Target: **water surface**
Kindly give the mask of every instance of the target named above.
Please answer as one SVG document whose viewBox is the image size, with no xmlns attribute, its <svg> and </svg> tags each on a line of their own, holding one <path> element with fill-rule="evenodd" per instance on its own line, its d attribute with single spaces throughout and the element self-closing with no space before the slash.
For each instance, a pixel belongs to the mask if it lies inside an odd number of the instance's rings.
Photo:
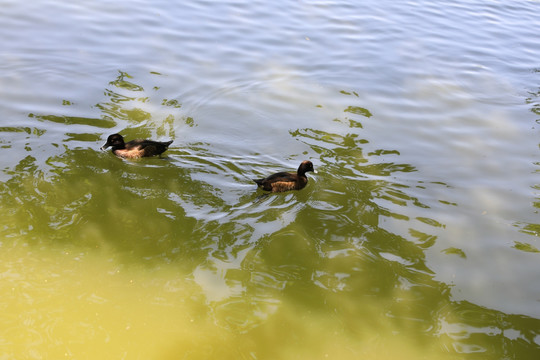
<svg viewBox="0 0 540 360">
<path fill-rule="evenodd" d="M 0 162 L 0 292 L 0 358 L 243 359 L 502 359 L 536 359 L 540 355 L 539 180 L 540 68 L 536 1 L 458 2 L 330 1 L 225 2 L 105 1 L 71 4 L 55 0 L 0 1 L 0 145 L 3 153 Z M 126 162 L 98 149 L 115 131 L 131 138 L 174 139 L 171 149 L 161 157 Z M 317 171 L 303 191 L 264 195 L 251 180 L 278 171 L 296 169 L 302 160 L 312 160 Z"/>
</svg>

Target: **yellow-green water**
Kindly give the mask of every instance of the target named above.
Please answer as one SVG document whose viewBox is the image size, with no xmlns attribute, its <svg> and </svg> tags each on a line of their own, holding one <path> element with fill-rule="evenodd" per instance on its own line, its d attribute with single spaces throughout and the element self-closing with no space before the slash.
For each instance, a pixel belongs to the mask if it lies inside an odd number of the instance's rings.
<svg viewBox="0 0 540 360">
<path fill-rule="evenodd" d="M 445 358 L 445 340 L 427 344 L 415 335 L 414 325 L 404 326 L 402 335 L 396 334 L 396 321 L 381 315 L 390 306 L 375 299 L 365 299 L 359 304 L 351 299 L 344 302 L 337 296 L 330 296 L 324 301 L 337 307 L 335 312 L 322 312 L 317 307 L 305 308 L 295 300 L 276 293 L 250 294 L 233 302 L 207 301 L 199 286 L 215 286 L 213 278 L 200 275 L 199 284 L 189 279 L 191 275 L 173 265 L 165 264 L 151 269 L 134 264 L 126 266 L 111 249 L 83 251 L 79 249 L 46 249 L 19 244 L 2 251 L 2 300 L 3 320 L 2 336 L 3 358 L 144 358 L 167 359 L 190 358 L 273 358 L 292 359 L 301 357 L 342 359 L 363 356 L 380 359 L 429 357 L 434 358 Z M 235 331 L 247 323 L 265 324 L 247 331 Z M 362 315 L 356 321 L 341 316 Z"/>
<path fill-rule="evenodd" d="M 0 1 L 0 151 L 0 359 L 536 359 L 540 355 L 539 216 L 539 76 L 536 45 L 537 3 L 529 1 L 507 2 L 398 3 L 394 2 L 197 2 L 186 3 L 127 1 L 69 4 L 51 0 L 27 2 Z M 174 139 L 165 156 L 126 162 L 98 149 L 115 131 L 132 138 Z M 317 171 L 302 191 L 266 195 L 250 180 L 278 171 L 296 169 L 302 160 L 312 160 Z"/>
</svg>

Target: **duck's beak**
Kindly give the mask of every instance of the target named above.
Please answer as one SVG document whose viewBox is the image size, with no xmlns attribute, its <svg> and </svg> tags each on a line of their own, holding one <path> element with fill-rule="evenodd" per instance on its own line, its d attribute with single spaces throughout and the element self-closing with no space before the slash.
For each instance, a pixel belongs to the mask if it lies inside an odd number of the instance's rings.
<svg viewBox="0 0 540 360">
<path fill-rule="evenodd" d="M 101 150 L 106 150 L 110 145 L 109 143 L 105 143 L 100 149 Z"/>
</svg>

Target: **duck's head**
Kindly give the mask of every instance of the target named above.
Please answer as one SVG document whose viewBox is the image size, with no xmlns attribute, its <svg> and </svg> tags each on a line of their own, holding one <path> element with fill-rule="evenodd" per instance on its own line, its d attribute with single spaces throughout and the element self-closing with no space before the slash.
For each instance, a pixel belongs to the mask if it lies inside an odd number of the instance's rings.
<svg viewBox="0 0 540 360">
<path fill-rule="evenodd" d="M 304 174 L 307 172 L 315 172 L 312 162 L 306 160 L 301 163 L 298 169 L 298 174 Z"/>
<path fill-rule="evenodd" d="M 114 147 L 118 147 L 122 148 L 125 145 L 123 137 L 119 134 L 113 134 L 108 137 L 108 138 L 106 142 L 101 148 L 101 150 L 104 150 L 111 146 L 114 148 Z"/>
</svg>

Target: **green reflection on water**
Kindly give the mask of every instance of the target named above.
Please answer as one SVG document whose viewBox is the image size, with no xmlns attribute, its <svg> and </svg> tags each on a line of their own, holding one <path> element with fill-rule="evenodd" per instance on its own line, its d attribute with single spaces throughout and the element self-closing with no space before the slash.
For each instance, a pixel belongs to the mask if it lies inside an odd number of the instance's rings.
<svg viewBox="0 0 540 360">
<path fill-rule="evenodd" d="M 136 107 L 147 102 L 149 97 L 132 95 L 146 92 L 127 73 L 121 73 L 105 92 L 109 100 L 95 106 L 104 114 L 97 119 L 51 115 L 31 115 L 39 121 L 67 125 L 65 144 L 72 139 L 93 143 L 94 148 L 68 148 L 59 155 L 49 156 L 44 165 L 29 154 L 7 173 L 12 177 L 0 185 L 1 211 L 9 216 L 0 231 L 5 243 L 19 241 L 37 248 L 65 246 L 82 252 L 114 254 L 114 260 L 127 267 L 143 266 L 149 273 L 167 265 L 179 270 L 163 276 L 170 281 L 177 275 L 199 287 L 166 302 L 173 307 L 190 299 L 197 304 L 185 309 L 189 313 L 201 310 L 210 321 L 206 331 L 226 332 L 225 338 L 235 344 L 225 350 L 225 357 L 286 358 L 356 358 L 360 355 L 383 358 L 418 358 L 420 353 L 429 358 L 497 358 L 535 353 L 540 320 L 503 313 L 463 301 L 453 301 L 449 285 L 438 281 L 426 262 L 426 251 L 437 242 L 437 231 L 446 227 L 442 220 L 429 217 L 429 205 L 415 194 L 431 186 L 447 186 L 443 183 L 399 182 L 395 175 L 416 173 L 415 165 L 401 163 L 397 149 L 363 150 L 369 140 L 362 137 L 362 120 L 373 115 L 366 109 L 353 103 L 343 111 L 357 117 L 336 121 L 347 129 L 333 132 L 316 129 L 296 129 L 289 134 L 305 144 L 318 156 L 319 170 L 304 191 L 262 196 L 254 190 L 237 190 L 237 200 L 225 196 L 226 188 L 204 180 L 216 174 L 233 183 L 246 181 L 241 173 L 256 166 L 251 160 L 231 159 L 212 152 L 207 144 L 183 144 L 182 150 L 171 149 L 166 157 L 123 162 L 108 152 L 97 152 L 99 135 L 76 131 L 76 125 L 96 126 L 99 133 L 124 121 L 128 128 L 122 133 L 143 138 L 157 133 L 174 136 L 174 116 L 157 122 L 151 112 Z M 215 355 L 224 342 L 212 337 L 203 344 Z M 387 223 L 406 223 L 406 234 L 395 233 Z M 159 104 L 177 110 L 181 102 L 163 99 Z M 171 356 L 185 353 L 190 344 L 171 349 Z M 461 249 L 447 248 L 446 252 L 465 257 Z M 89 326 L 100 327 L 99 320 Z"/>
<path fill-rule="evenodd" d="M 35 117 L 42 121 L 48 121 L 61 124 L 72 125 L 87 125 L 100 127 L 105 128 L 111 128 L 115 126 L 115 122 L 109 119 L 85 118 L 81 117 L 67 116 L 43 115 L 38 116 L 31 114 L 28 116 L 31 118 Z"/>
</svg>

